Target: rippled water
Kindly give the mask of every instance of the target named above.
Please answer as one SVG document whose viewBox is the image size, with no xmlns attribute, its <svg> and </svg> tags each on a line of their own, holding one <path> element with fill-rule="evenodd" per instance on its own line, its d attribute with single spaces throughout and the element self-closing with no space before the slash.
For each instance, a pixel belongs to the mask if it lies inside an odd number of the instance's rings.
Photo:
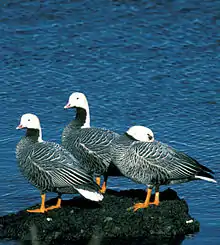
<svg viewBox="0 0 220 245">
<path fill-rule="evenodd" d="M 1 136 L 0 141 L 0 176 L 0 215 L 18 211 L 40 201 L 39 192 L 24 180 L 17 168 L 15 157 L 15 147 L 23 133 L 15 130 L 21 115 L 28 112 L 37 114 L 41 120 L 44 139 L 59 142 L 62 129 L 74 116 L 73 111 L 64 111 L 63 108 L 70 94 L 75 91 L 80 91 L 86 94 L 90 103 L 93 125 L 112 129 L 119 132 L 126 131 L 130 125 L 140 124 L 150 127 L 154 132 L 157 139 L 189 154 L 216 172 L 216 179 L 220 180 L 219 162 L 220 158 L 220 40 L 220 14 L 219 1 L 178 0 L 134 1 L 125 0 L 121 1 L 100 0 L 86 1 L 75 0 L 69 1 L 37 1 L 5 0 L 0 3 L 0 44 L 1 52 L 0 66 L 1 70 L 0 77 L 1 84 L 0 93 L 1 104 L 0 117 Z M 180 197 L 185 198 L 189 205 L 191 215 L 201 222 L 201 232 L 195 236 L 184 240 L 183 245 L 220 244 L 220 231 L 219 184 L 198 181 L 171 187 L 178 191 Z M 122 178 L 110 178 L 109 188 L 140 188 L 145 187 Z M 19 244 L 16 242 L 0 242 L 0 244 Z"/>
</svg>

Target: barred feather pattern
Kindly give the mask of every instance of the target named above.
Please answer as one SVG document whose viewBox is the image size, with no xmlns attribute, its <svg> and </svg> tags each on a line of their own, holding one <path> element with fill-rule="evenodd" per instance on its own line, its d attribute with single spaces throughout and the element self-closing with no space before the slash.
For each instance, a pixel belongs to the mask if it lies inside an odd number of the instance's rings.
<svg viewBox="0 0 220 245">
<path fill-rule="evenodd" d="M 212 173 L 212 171 L 206 167 L 198 163 L 196 160 L 181 152 L 179 152 L 172 148 L 167 145 L 157 141 L 147 143 L 147 142 L 134 141 L 128 138 L 124 135 L 114 142 L 111 149 L 112 156 L 113 162 L 125 176 L 130 178 L 137 182 L 153 186 L 158 185 L 180 183 L 185 182 L 196 179 L 195 176 L 199 174 L 199 175 L 207 177 L 212 181 L 213 177 L 210 173 Z"/>
<path fill-rule="evenodd" d="M 98 128 L 80 128 L 75 127 L 73 123 L 70 123 L 64 130 L 62 136 L 62 145 L 78 159 L 82 167 L 88 172 L 92 174 L 101 175 L 106 172 L 111 162 L 110 147 L 112 143 L 119 135 L 109 130 Z"/>
<path fill-rule="evenodd" d="M 42 191 L 49 191 L 63 193 L 74 193 L 76 188 L 81 189 L 87 190 L 95 192 L 99 190 L 99 186 L 94 182 L 92 177 L 88 174 L 80 167 L 79 168 L 79 163 L 68 151 L 58 144 L 51 142 L 35 142 L 30 138 L 24 137 L 18 144 L 16 148 L 16 155 L 20 169 L 23 174 L 31 184 Z"/>
</svg>

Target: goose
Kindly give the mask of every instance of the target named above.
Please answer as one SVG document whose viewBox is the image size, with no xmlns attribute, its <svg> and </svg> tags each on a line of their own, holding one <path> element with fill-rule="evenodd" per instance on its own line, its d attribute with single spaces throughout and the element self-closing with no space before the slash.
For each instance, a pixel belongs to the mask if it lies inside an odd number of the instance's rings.
<svg viewBox="0 0 220 245">
<path fill-rule="evenodd" d="M 27 210 L 28 212 L 43 213 L 47 211 L 61 207 L 61 194 L 67 193 L 71 194 L 72 193 L 78 192 L 86 198 L 95 201 L 100 201 L 103 199 L 103 195 L 99 193 L 100 187 L 94 182 L 92 177 L 82 168 L 80 166 L 79 161 L 74 158 L 65 148 L 58 144 L 53 142 L 43 141 L 42 136 L 42 132 L 39 118 L 35 114 L 28 113 L 21 116 L 19 127 L 18 125 L 16 129 L 26 129 L 26 134 L 19 142 L 16 147 L 16 158 L 21 172 L 27 180 L 41 192 L 41 205 L 39 209 Z M 45 206 L 46 192 L 53 192 L 58 193 L 58 200 L 56 205 L 46 208 Z"/>
<path fill-rule="evenodd" d="M 149 130 L 138 125 L 131 127 L 122 135 L 115 140 L 111 147 L 112 161 L 119 169 L 123 175 L 138 183 L 144 184 L 148 186 L 146 198 L 144 203 L 136 203 L 133 208 L 136 211 L 141 208 L 147 208 L 150 204 L 159 205 L 159 186 L 162 185 L 183 183 L 186 182 L 199 179 L 212 182 L 217 182 L 212 175 L 213 171 L 199 163 L 194 159 L 186 154 L 178 151 L 171 147 L 154 139 L 154 137 Z M 155 201 L 150 202 L 151 193 L 153 188 L 155 188 Z M 149 137 L 150 142 L 146 142 L 147 137 Z"/>
<path fill-rule="evenodd" d="M 80 161 L 80 163 L 85 170 L 96 177 L 96 181 L 100 186 L 100 176 L 104 174 L 104 182 L 101 189 L 101 193 L 105 193 L 107 185 L 108 169 L 111 163 L 110 147 L 112 143 L 119 135 L 112 131 L 99 128 L 91 127 L 90 124 L 90 114 L 88 101 L 84 93 L 77 92 L 73 92 L 69 97 L 68 103 L 64 107 L 65 109 L 74 108 L 76 109 L 76 114 L 75 119 L 70 122 L 63 130 L 61 142 L 62 146 L 66 148 L 70 153 Z M 118 173 L 120 175 L 119 170 Z"/>
</svg>

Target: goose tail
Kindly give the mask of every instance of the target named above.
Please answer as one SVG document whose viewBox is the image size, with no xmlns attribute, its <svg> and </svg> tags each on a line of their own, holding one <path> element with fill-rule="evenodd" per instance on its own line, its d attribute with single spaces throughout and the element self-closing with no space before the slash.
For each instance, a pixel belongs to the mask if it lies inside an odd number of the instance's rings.
<svg viewBox="0 0 220 245">
<path fill-rule="evenodd" d="M 202 172 L 198 172 L 195 176 L 196 179 L 199 179 L 211 182 L 217 183 L 217 182 L 211 174 L 204 171 L 200 171 Z"/>
<path fill-rule="evenodd" d="M 99 202 L 97 201 L 102 201 L 103 197 L 104 196 L 100 193 L 96 191 L 92 191 L 78 188 L 76 190 L 83 196 L 88 199 L 94 201 Z"/>
</svg>

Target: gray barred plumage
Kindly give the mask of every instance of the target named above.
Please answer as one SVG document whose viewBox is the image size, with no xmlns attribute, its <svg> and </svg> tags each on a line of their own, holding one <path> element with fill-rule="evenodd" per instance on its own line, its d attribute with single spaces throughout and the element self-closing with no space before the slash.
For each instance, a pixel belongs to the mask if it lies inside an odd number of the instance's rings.
<svg viewBox="0 0 220 245">
<path fill-rule="evenodd" d="M 82 167 L 89 173 L 97 175 L 101 175 L 106 172 L 111 162 L 110 148 L 111 142 L 118 136 L 114 132 L 107 130 L 96 128 L 77 128 L 70 123 L 64 130 L 62 136 L 62 145 L 70 152 L 79 160 Z"/>
<path fill-rule="evenodd" d="M 21 119 L 21 122 L 18 128 L 27 128 L 26 136 L 21 139 L 16 148 L 16 157 L 21 171 L 28 181 L 43 193 L 48 192 L 55 192 L 60 194 L 69 193 L 74 193 L 79 192 L 87 198 L 96 201 L 102 200 L 103 196 L 99 193 L 100 187 L 94 182 L 92 177 L 82 168 L 80 166 L 79 161 L 68 152 L 65 148 L 58 144 L 51 142 L 44 142 L 41 137 L 41 129 L 39 119 L 34 114 L 24 114 Z"/>
<path fill-rule="evenodd" d="M 111 163 L 110 147 L 112 143 L 119 135 L 112 131 L 99 128 L 90 127 L 90 118 L 89 107 L 88 102 L 86 96 L 82 93 L 75 92 L 71 95 L 67 104 L 64 108 L 76 108 L 76 116 L 74 120 L 68 125 L 64 129 L 62 135 L 62 145 L 69 151 L 79 160 L 82 167 L 87 171 L 95 176 L 99 176 L 104 174 L 105 178 L 105 185 L 107 181 L 107 172 Z M 113 171 L 116 170 L 116 174 L 120 174 L 120 172 L 113 168 Z M 105 192 L 105 188 L 103 186 L 102 192 Z"/>
<path fill-rule="evenodd" d="M 23 138 L 17 145 L 17 157 L 19 164 L 20 169 L 23 174 L 33 185 L 39 189 L 44 192 L 51 191 L 49 192 L 67 193 L 71 193 L 76 192 L 75 189 L 78 188 L 82 188 L 83 185 L 88 187 L 85 189 L 90 189 L 94 191 L 95 186 L 95 191 L 99 191 L 96 185 L 93 185 L 93 181 L 91 176 L 86 173 L 86 172 L 79 168 L 78 162 L 69 152 L 59 145 L 55 143 L 51 142 L 35 142 L 32 140 L 27 138 Z M 65 188 L 65 192 L 61 191 L 64 186 Z M 67 186 L 69 190 L 67 192 Z"/>
<path fill-rule="evenodd" d="M 184 153 L 179 152 L 167 145 L 157 141 L 149 142 L 141 142 L 134 138 L 130 135 L 126 133 L 118 138 L 114 143 L 111 150 L 112 154 L 112 158 L 113 162 L 125 176 L 130 178 L 136 182 L 140 183 L 145 184 L 151 187 L 168 184 L 172 184 L 185 182 L 198 179 L 201 179 L 213 182 L 216 182 L 211 174 L 212 170 L 200 164 L 194 159 Z"/>
</svg>

